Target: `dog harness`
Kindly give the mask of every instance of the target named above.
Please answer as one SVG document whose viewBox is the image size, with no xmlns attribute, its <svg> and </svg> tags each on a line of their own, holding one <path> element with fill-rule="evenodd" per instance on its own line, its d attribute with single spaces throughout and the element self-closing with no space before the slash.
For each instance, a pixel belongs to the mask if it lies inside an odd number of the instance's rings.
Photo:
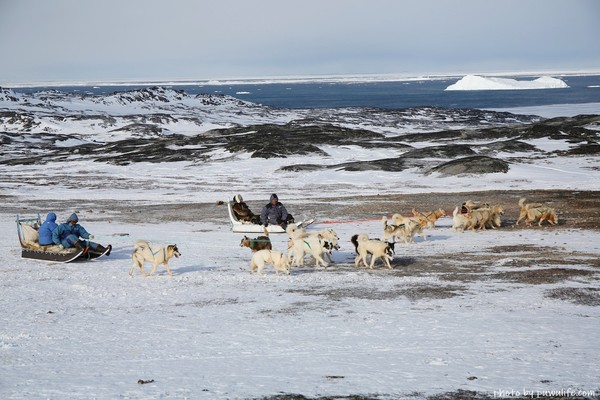
<svg viewBox="0 0 600 400">
<path fill-rule="evenodd" d="M 154 252 L 150 246 L 146 247 L 149 249 L 152 254 L 153 257 L 161 251 L 161 249 L 157 250 L 159 251 Z M 162 247 L 163 255 L 163 257 L 166 261 L 166 246 L 164 247 Z"/>
</svg>

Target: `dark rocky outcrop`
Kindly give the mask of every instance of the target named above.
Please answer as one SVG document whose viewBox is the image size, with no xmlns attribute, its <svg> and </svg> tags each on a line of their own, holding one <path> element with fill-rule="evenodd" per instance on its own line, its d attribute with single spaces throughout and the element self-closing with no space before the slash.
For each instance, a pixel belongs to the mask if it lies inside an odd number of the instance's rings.
<svg viewBox="0 0 600 400">
<path fill-rule="evenodd" d="M 484 156 L 473 156 L 471 157 L 461 158 L 444 163 L 432 168 L 428 172 L 428 174 L 436 172 L 446 175 L 477 174 L 500 173 L 504 173 L 508 172 L 509 164 L 502 160 L 495 158 Z"/>
<path fill-rule="evenodd" d="M 6 106 L 0 112 L 0 164 L 13 165 L 40 164 L 70 160 L 101 162 L 122 165 L 139 162 L 161 162 L 184 161 L 190 163 L 209 162 L 216 152 L 221 158 L 224 149 L 231 157 L 276 158 L 305 158 L 301 163 L 284 166 L 279 170 L 301 172 L 327 169 L 351 171 L 382 171 L 395 172 L 413 168 L 423 173 L 437 172 L 450 175 L 507 172 L 510 162 L 518 162 L 519 158 L 596 156 L 600 151 L 600 116 L 592 115 L 547 119 L 539 117 L 473 109 L 447 109 L 432 107 L 421 107 L 393 110 L 354 108 L 299 110 L 283 110 L 266 107 L 221 95 L 204 95 L 190 96 L 181 91 L 158 87 L 152 87 L 107 95 L 69 94 L 54 90 L 18 95 L 10 90 L 0 88 L 0 102 Z M 570 144 L 570 150 L 546 151 L 526 141 L 543 138 Z M 354 150 L 365 154 L 355 157 L 341 157 L 338 163 L 323 159 L 335 154 L 329 149 L 340 149 L 346 154 Z M 116 104 L 116 110 L 131 109 L 131 114 L 112 113 Z M 228 126 L 224 128 L 205 131 L 207 125 Z M 185 124 L 186 134 L 172 131 Z M 77 133 L 78 126 L 88 131 Z"/>
</svg>

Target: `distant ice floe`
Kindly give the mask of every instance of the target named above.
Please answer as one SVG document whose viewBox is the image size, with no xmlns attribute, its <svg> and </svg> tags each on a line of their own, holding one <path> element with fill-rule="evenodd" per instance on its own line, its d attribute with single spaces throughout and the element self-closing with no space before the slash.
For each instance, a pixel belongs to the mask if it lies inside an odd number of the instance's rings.
<svg viewBox="0 0 600 400">
<path fill-rule="evenodd" d="M 451 91 L 488 90 L 512 90 L 535 89 L 547 89 L 566 88 L 570 87 L 560 79 L 547 76 L 543 76 L 533 80 L 524 81 L 508 78 L 486 77 L 475 75 L 467 75 L 455 83 L 449 86 L 444 90 Z"/>
</svg>

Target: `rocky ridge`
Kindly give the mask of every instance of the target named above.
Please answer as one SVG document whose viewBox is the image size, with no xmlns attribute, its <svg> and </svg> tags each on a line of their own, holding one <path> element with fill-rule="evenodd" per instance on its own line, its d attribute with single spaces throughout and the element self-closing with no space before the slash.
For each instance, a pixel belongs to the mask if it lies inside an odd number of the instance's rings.
<svg viewBox="0 0 600 400">
<path fill-rule="evenodd" d="M 558 152 L 542 150 L 526 141 L 544 139 L 569 142 L 569 150 L 561 151 L 560 156 L 597 155 L 599 150 L 600 116 L 592 115 L 544 120 L 540 117 L 488 111 L 423 107 L 399 110 L 351 109 L 284 110 L 261 106 L 225 96 L 205 95 L 189 96 L 183 91 L 155 87 L 103 96 L 46 91 L 26 95 L 0 88 L 0 164 L 9 165 L 43 164 L 77 159 L 119 165 L 141 162 L 163 162 L 184 161 L 192 163 L 208 162 L 217 148 L 233 155 L 246 154 L 256 158 L 283 158 L 299 155 L 313 162 L 283 166 L 280 170 L 298 172 L 325 169 L 356 171 L 372 170 L 393 171 L 415 168 L 425 174 L 436 172 L 447 175 L 507 172 L 513 159 L 549 156 Z M 352 148 L 396 150 L 399 156 L 324 164 L 317 160 L 329 156 L 326 148 Z"/>
</svg>

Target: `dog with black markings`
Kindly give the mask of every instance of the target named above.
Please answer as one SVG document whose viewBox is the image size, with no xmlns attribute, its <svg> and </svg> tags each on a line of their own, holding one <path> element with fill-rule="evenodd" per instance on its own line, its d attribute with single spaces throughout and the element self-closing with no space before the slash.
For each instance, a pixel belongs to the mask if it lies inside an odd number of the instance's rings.
<svg viewBox="0 0 600 400">
<path fill-rule="evenodd" d="M 393 258 L 394 250 L 394 244 L 388 242 L 375 239 L 369 239 L 367 234 L 356 234 L 351 237 L 351 242 L 354 244 L 357 255 L 355 259 L 355 267 L 359 267 L 361 262 L 368 268 L 373 269 L 374 263 L 380 257 L 385 266 L 386 265 L 388 269 L 392 269 L 391 262 Z M 369 265 L 366 261 L 369 254 L 371 258 Z"/>
<path fill-rule="evenodd" d="M 141 274 L 145 276 L 152 275 L 156 272 L 158 265 L 163 264 L 171 277 L 173 275 L 170 269 L 168 262 L 173 257 L 178 258 L 181 254 L 178 249 L 176 244 L 169 245 L 162 247 L 152 247 L 150 243 L 144 240 L 138 240 L 134 246 L 132 254 L 132 265 L 128 275 L 132 276 L 136 266 L 139 269 Z M 143 267 L 145 262 L 149 262 L 152 264 L 152 268 L 149 274 L 145 272 Z"/>
</svg>

